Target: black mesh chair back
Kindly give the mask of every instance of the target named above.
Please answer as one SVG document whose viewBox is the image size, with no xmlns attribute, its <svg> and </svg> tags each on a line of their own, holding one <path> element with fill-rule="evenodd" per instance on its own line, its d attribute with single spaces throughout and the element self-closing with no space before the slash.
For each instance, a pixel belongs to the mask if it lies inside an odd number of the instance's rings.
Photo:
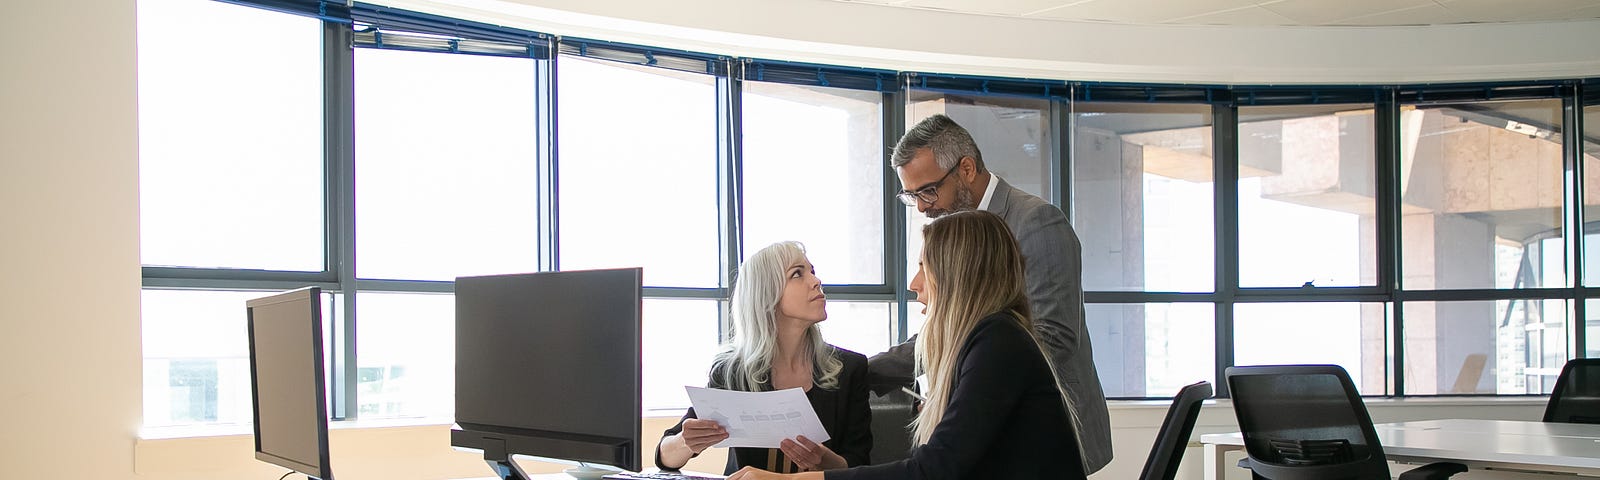
<svg viewBox="0 0 1600 480">
<path fill-rule="evenodd" d="M 1248 458 L 1245 463 L 1257 477 L 1276 480 L 1319 479 L 1390 479 L 1385 457 L 1368 413 L 1351 380 L 1342 367 L 1330 365 L 1279 366 L 1230 367 L 1226 371 L 1228 386 L 1244 440 Z"/>
<path fill-rule="evenodd" d="M 1342 367 L 1331 365 L 1292 365 L 1278 366 L 1229 367 L 1226 371 L 1228 385 L 1244 439 L 1247 457 L 1240 465 L 1251 469 L 1255 478 L 1275 480 L 1390 480 L 1388 464 L 1369 414 L 1351 379 Z M 1437 462 L 1403 472 L 1399 480 L 1442 480 L 1468 469 L 1460 463 Z"/>
<path fill-rule="evenodd" d="M 1211 383 L 1202 381 L 1182 388 L 1176 396 L 1166 416 L 1140 477 L 1141 480 L 1172 480 L 1175 476 L 1197 419 L 1203 400 L 1212 397 L 1213 389 Z"/>
<path fill-rule="evenodd" d="M 1543 420 L 1545 422 L 1600 424 L 1600 358 L 1573 359 L 1566 363 L 1552 391 Z"/>
</svg>

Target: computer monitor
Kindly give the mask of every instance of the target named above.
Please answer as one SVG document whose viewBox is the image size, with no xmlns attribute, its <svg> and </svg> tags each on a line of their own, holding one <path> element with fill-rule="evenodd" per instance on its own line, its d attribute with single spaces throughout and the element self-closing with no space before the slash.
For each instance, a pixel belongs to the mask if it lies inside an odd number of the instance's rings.
<svg viewBox="0 0 1600 480">
<path fill-rule="evenodd" d="M 251 375 L 255 456 L 258 460 L 285 467 L 315 479 L 332 480 L 329 457 L 323 338 L 319 288 L 311 287 L 246 301 Z"/>
<path fill-rule="evenodd" d="M 527 475 L 510 458 L 516 454 L 563 461 L 612 466 L 631 471 L 639 470 L 641 417 L 641 342 L 642 274 L 641 268 L 465 277 L 458 277 L 455 287 L 456 315 L 455 418 L 458 428 L 451 431 L 451 445 L 479 450 L 502 479 L 527 479 Z"/>
</svg>

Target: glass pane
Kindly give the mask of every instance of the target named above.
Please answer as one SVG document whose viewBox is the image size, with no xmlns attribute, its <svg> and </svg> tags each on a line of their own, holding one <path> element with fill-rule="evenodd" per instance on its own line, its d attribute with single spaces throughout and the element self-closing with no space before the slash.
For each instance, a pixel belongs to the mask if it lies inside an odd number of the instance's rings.
<svg viewBox="0 0 1600 480">
<path fill-rule="evenodd" d="M 1564 175 L 1560 128 L 1561 103 L 1558 99 L 1436 106 L 1404 106 L 1401 118 L 1402 260 L 1402 287 L 1408 289 L 1554 288 L 1567 286 L 1561 225 Z"/>
<path fill-rule="evenodd" d="M 203 0 L 137 1 L 141 258 L 144 265 L 318 271 L 324 268 L 323 152 L 321 22 L 313 19 Z M 199 41 L 195 39 L 228 39 L 224 41 Z"/>
<path fill-rule="evenodd" d="M 690 404 L 684 386 L 703 387 L 707 385 L 709 370 L 719 345 L 718 324 L 720 302 L 713 300 L 645 299 L 643 303 L 643 386 L 643 406 L 646 410 L 688 408 Z"/>
<path fill-rule="evenodd" d="M 454 418 L 455 307 L 453 294 L 358 293 L 357 298 L 357 389 L 358 415 L 362 418 L 411 417 Z"/>
<path fill-rule="evenodd" d="M 1591 287 L 1600 286 L 1600 243 L 1594 243 L 1600 235 L 1600 105 L 1591 105 L 1583 108 L 1584 142 L 1582 148 L 1582 160 L 1584 164 L 1583 194 L 1584 198 L 1583 216 L 1584 220 L 1583 255 L 1584 285 Z"/>
<path fill-rule="evenodd" d="M 1583 358 L 1595 358 L 1600 357 L 1600 300 L 1586 299 L 1585 304 L 1587 317 L 1584 322 L 1584 328 L 1586 336 L 1586 343 Z"/>
<path fill-rule="evenodd" d="M 763 247 L 777 241 L 796 240 L 806 244 L 808 256 L 828 284 L 879 284 L 883 282 L 884 223 L 882 111 L 882 93 L 750 82 L 743 85 L 743 207 L 744 251 L 746 257 Z"/>
<path fill-rule="evenodd" d="M 1239 112 L 1239 253 L 1240 287 L 1356 286 L 1376 284 L 1376 236 L 1374 116 L 1371 105 L 1320 105 L 1277 107 L 1240 107 Z"/>
<path fill-rule="evenodd" d="M 1235 365 L 1316 364 L 1334 364 L 1345 368 L 1363 395 L 1382 395 L 1387 394 L 1388 336 L 1389 309 L 1385 303 L 1259 303 L 1239 304 L 1235 306 L 1234 331 Z"/>
<path fill-rule="evenodd" d="M 251 388 L 246 301 L 272 295 L 277 292 L 165 290 L 141 290 L 143 370 L 144 427 L 205 424 L 248 424 L 252 422 Z M 324 349 L 329 348 L 328 340 L 335 316 L 330 297 L 324 294 Z"/>
<path fill-rule="evenodd" d="M 1404 302 L 1404 311 L 1406 395 L 1450 394 L 1547 394 L 1553 389 L 1554 383 L 1567 359 L 1567 300 L 1540 300 L 1519 299 L 1495 301 L 1426 302 Z"/>
<path fill-rule="evenodd" d="M 1215 385 L 1215 307 L 1209 303 L 1155 303 L 1151 304 L 1086 304 L 1087 323 L 1094 347 L 1095 362 L 1106 397 L 1136 398 L 1173 396 L 1183 387 L 1199 381 L 1210 381 Z"/>
<path fill-rule="evenodd" d="M 535 60 L 386 50 L 356 49 L 356 184 L 358 275 L 362 278 L 452 280 L 457 276 L 537 271 L 537 132 Z"/>
<path fill-rule="evenodd" d="M 1215 260 L 1213 212 L 1214 190 L 1211 109 L 1203 105 L 1168 105 L 1080 103 L 1074 106 L 1073 198 L 1074 224 L 1083 246 L 1083 287 L 1090 291 L 1212 292 Z"/>
<path fill-rule="evenodd" d="M 946 94 L 922 90 L 910 90 L 906 120 L 907 129 L 931 115 L 944 114 L 969 131 L 978 146 L 987 170 L 1014 187 L 1049 200 L 1052 186 L 1050 162 L 1052 158 L 1049 119 L 1050 100 Z M 922 244 L 921 229 L 929 220 L 913 207 L 907 207 L 907 227 L 908 277 L 914 275 Z M 902 188 L 895 179 L 896 189 Z"/>
<path fill-rule="evenodd" d="M 716 93 L 714 77 L 572 57 L 561 57 L 558 72 L 560 259 L 563 270 L 622 267 L 644 267 L 644 281 L 649 286 L 716 287 L 719 282 L 719 250 Z"/>
<path fill-rule="evenodd" d="M 895 320 L 894 304 L 878 302 L 842 301 L 827 301 L 828 319 L 819 324 L 825 341 L 837 347 L 863 354 L 869 357 L 886 350 L 894 344 L 893 328 Z"/>
</svg>

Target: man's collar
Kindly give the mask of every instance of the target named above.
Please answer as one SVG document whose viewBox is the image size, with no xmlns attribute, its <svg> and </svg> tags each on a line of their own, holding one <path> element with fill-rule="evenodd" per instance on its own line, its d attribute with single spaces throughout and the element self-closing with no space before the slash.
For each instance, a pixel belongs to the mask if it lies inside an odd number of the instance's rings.
<svg viewBox="0 0 1600 480">
<path fill-rule="evenodd" d="M 999 176 L 990 171 L 987 186 L 980 202 L 977 207 L 978 210 L 991 210 L 989 207 L 996 191 L 997 187 L 1001 180 Z"/>
</svg>

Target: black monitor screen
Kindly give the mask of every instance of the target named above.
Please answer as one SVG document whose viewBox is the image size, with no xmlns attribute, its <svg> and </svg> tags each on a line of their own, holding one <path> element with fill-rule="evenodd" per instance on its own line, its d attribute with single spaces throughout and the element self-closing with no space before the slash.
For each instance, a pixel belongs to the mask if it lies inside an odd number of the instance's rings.
<svg viewBox="0 0 1600 480">
<path fill-rule="evenodd" d="M 320 306 L 320 289 L 312 287 L 247 301 L 247 308 L 256 458 L 321 480 L 331 480 L 331 472 L 328 466 L 327 415 Z"/>
<path fill-rule="evenodd" d="M 460 429 L 451 433 L 453 445 L 482 449 L 490 463 L 512 454 L 608 465 L 636 471 L 639 463 L 641 350 L 640 345 L 642 270 L 630 269 L 556 272 L 457 278 L 456 287 L 456 334 L 455 417 Z"/>
</svg>

